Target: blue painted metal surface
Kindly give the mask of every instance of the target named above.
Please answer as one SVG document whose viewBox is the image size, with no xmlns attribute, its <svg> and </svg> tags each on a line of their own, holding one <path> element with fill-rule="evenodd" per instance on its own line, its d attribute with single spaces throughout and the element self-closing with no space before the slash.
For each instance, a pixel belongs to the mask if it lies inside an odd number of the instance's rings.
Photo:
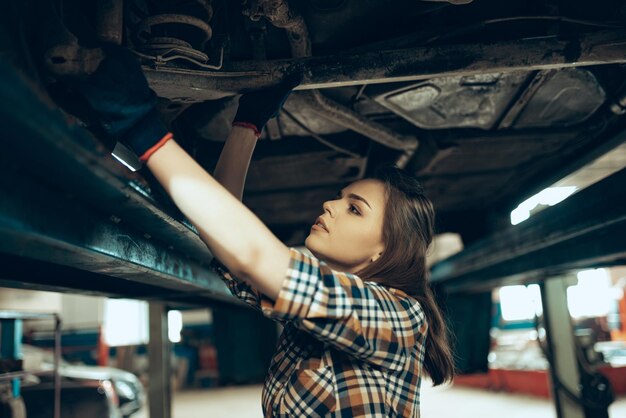
<svg viewBox="0 0 626 418">
<path fill-rule="evenodd" d="M 468 247 L 464 251 L 438 263 L 432 269 L 431 281 L 451 291 L 486 289 L 508 284 L 540 281 L 559 273 L 575 269 L 604 266 L 622 263 L 626 260 L 626 214 L 626 168 L 575 194 L 559 204 L 544 210 L 522 224 L 509 227 Z"/>
<path fill-rule="evenodd" d="M 114 295 L 128 295 L 134 297 L 183 300 L 187 295 L 205 303 L 214 299 L 236 302 L 225 286 L 208 266 L 212 255 L 195 231 L 168 202 L 156 202 L 144 180 L 125 171 L 87 131 L 78 125 L 69 125 L 64 115 L 57 109 L 46 105 L 34 88 L 18 76 L 15 70 L 0 62 L 0 124 L 5 131 L 0 139 L 0 168 L 2 172 L 0 210 L 0 257 L 7 268 L 0 278 L 4 285 L 55 290 L 70 289 Z M 56 271 L 57 276 L 28 283 L 28 275 L 20 275 L 20 270 L 29 268 L 32 259 L 39 268 L 39 277 Z M 56 280 L 66 274 L 58 266 L 68 268 L 69 281 Z M 106 280 L 111 276 L 120 280 L 113 280 L 114 286 Z"/>
<path fill-rule="evenodd" d="M 0 319 L 0 358 L 7 360 L 21 360 L 22 356 L 21 340 L 22 336 L 22 319 Z M 13 398 L 18 398 L 20 395 L 20 378 L 16 378 L 11 381 L 12 392 Z"/>
</svg>

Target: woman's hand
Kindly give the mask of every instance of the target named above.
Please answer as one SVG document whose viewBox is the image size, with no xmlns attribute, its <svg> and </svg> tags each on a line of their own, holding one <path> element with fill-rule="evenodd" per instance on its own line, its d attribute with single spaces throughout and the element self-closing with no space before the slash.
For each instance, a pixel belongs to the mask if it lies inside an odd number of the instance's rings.
<svg viewBox="0 0 626 418">
<path fill-rule="evenodd" d="M 98 114 L 101 123 L 104 129 L 116 139 L 129 147 L 137 156 L 140 160 L 145 162 L 158 144 L 166 142 L 171 136 L 161 119 L 155 107 L 157 102 L 157 96 L 149 87 L 138 60 L 132 51 L 126 48 L 114 45 L 103 46 L 105 56 L 96 70 L 91 74 L 75 83 L 75 87 L 89 103 Z"/>
<path fill-rule="evenodd" d="M 111 47 L 106 50 L 107 55 L 95 72 L 76 86 L 99 114 L 104 127 L 114 136 L 129 145 L 144 161 L 178 207 L 197 229 L 201 237 L 216 257 L 237 277 L 246 281 L 271 299 L 276 299 L 282 286 L 289 261 L 289 249 L 248 209 L 234 195 L 215 180 L 174 141 L 156 113 L 156 96 L 149 87 L 139 63 L 130 50 L 120 47 Z M 292 87 L 283 85 L 284 89 L 249 94 L 240 107 L 240 117 L 262 126 L 273 112 L 277 111 Z M 232 135 L 241 135 L 251 156 L 256 137 L 248 138 L 252 132 L 245 128 L 235 128 Z M 238 184 L 243 188 L 243 179 L 238 179 Z M 244 181 L 247 163 L 242 173 Z M 264 107 L 260 103 L 267 103 L 272 106 Z"/>
<path fill-rule="evenodd" d="M 262 131 L 269 119 L 276 116 L 291 92 L 295 87 L 301 83 L 302 77 L 302 72 L 294 72 L 286 77 L 279 85 L 265 89 L 252 92 L 246 93 L 240 97 L 238 110 L 232 125 L 251 129 L 255 133 L 257 138 L 261 136 Z"/>
</svg>

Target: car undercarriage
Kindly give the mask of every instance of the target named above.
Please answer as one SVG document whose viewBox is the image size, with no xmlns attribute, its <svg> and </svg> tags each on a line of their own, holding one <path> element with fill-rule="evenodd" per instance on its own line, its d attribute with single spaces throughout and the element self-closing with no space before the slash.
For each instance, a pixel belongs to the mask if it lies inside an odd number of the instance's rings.
<svg viewBox="0 0 626 418">
<path fill-rule="evenodd" d="M 0 286 L 81 293 L 157 301 L 151 320 L 162 327 L 168 308 L 236 302 L 210 267 L 211 252 L 147 170 L 130 171 L 110 155 L 116 141 L 101 127 L 96 114 L 72 86 L 95 70 L 103 57 L 103 43 L 123 44 L 136 54 L 151 87 L 159 97 L 159 112 L 181 146 L 210 172 L 214 170 L 242 94 L 273 86 L 297 72 L 303 79 L 262 135 L 250 165 L 243 201 L 288 246 L 302 245 L 324 202 L 349 183 L 372 175 L 380 165 L 396 164 L 418 179 L 437 210 L 437 232 L 458 234 L 465 249 L 431 268 L 431 281 L 456 337 L 460 372 L 486 371 L 493 288 L 507 284 L 542 283 L 545 309 L 566 306 L 562 290 L 547 278 L 564 276 L 577 269 L 618 265 L 626 262 L 626 159 L 626 4 L 617 0 L 430 0 L 97 0 L 7 0 L 0 5 L 0 208 Z M 580 190 L 555 207 L 547 208 L 520 225 L 512 225 L 512 211 L 526 199 L 583 169 Z M 565 327 L 567 311 L 549 327 L 548 334 Z M 600 159 L 607 172 L 596 173 Z"/>
<path fill-rule="evenodd" d="M 73 119 L 89 128 L 105 145 L 108 139 L 94 125 L 93 116 L 63 79 L 84 76 L 97 61 L 100 42 L 124 44 L 138 53 L 152 87 L 161 98 L 160 108 L 179 142 L 208 169 L 212 171 L 229 130 L 239 93 L 274 85 L 292 71 L 303 71 L 304 79 L 277 117 L 267 126 L 252 162 L 244 201 L 286 244 L 301 245 L 323 202 L 345 184 L 371 174 L 379 164 L 397 163 L 418 177 L 437 207 L 439 232 L 458 232 L 468 244 L 508 223 L 510 210 L 557 173 L 559 167 L 574 161 L 613 137 L 623 125 L 624 43 L 624 7 L 614 1 L 603 1 L 591 8 L 586 1 L 529 1 L 355 1 L 345 0 L 229 2 L 225 0 L 57 2 L 51 0 L 4 4 L 5 16 L 19 17 L 22 25 L 10 50 L 13 58 Z"/>
</svg>

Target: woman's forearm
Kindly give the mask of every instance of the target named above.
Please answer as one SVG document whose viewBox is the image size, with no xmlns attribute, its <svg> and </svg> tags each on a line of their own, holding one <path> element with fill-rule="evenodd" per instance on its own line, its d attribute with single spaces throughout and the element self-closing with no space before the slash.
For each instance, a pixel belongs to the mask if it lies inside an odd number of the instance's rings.
<svg viewBox="0 0 626 418">
<path fill-rule="evenodd" d="M 221 153 L 213 175 L 215 179 L 237 198 L 242 201 L 245 182 L 252 155 L 256 145 L 257 139 L 254 132 L 251 129 L 235 126 L 232 129 Z"/>
<path fill-rule="evenodd" d="M 248 281 L 257 289 L 270 298 L 275 299 L 280 291 L 289 260 L 289 249 L 247 208 L 232 194 L 211 176 L 172 139 L 152 155 L 146 164 L 168 193 L 178 207 L 198 230 L 201 237 L 218 259 L 232 272 L 241 279 Z"/>
</svg>

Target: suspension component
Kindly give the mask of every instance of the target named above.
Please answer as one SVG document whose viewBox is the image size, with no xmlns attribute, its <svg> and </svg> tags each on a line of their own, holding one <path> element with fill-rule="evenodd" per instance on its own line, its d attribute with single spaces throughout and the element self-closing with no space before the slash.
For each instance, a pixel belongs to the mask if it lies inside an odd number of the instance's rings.
<svg viewBox="0 0 626 418">
<path fill-rule="evenodd" d="M 140 21 L 136 28 L 135 38 L 138 43 L 136 50 L 142 57 L 154 60 L 156 64 L 163 64 L 173 60 L 184 60 L 205 68 L 216 69 L 221 68 L 221 62 L 223 58 L 223 49 L 220 53 L 220 62 L 216 65 L 208 65 L 210 58 L 206 51 L 208 42 L 212 39 L 213 31 L 209 23 L 213 16 L 213 8 L 210 0 L 180 0 L 170 13 L 163 13 L 150 16 Z"/>
</svg>

